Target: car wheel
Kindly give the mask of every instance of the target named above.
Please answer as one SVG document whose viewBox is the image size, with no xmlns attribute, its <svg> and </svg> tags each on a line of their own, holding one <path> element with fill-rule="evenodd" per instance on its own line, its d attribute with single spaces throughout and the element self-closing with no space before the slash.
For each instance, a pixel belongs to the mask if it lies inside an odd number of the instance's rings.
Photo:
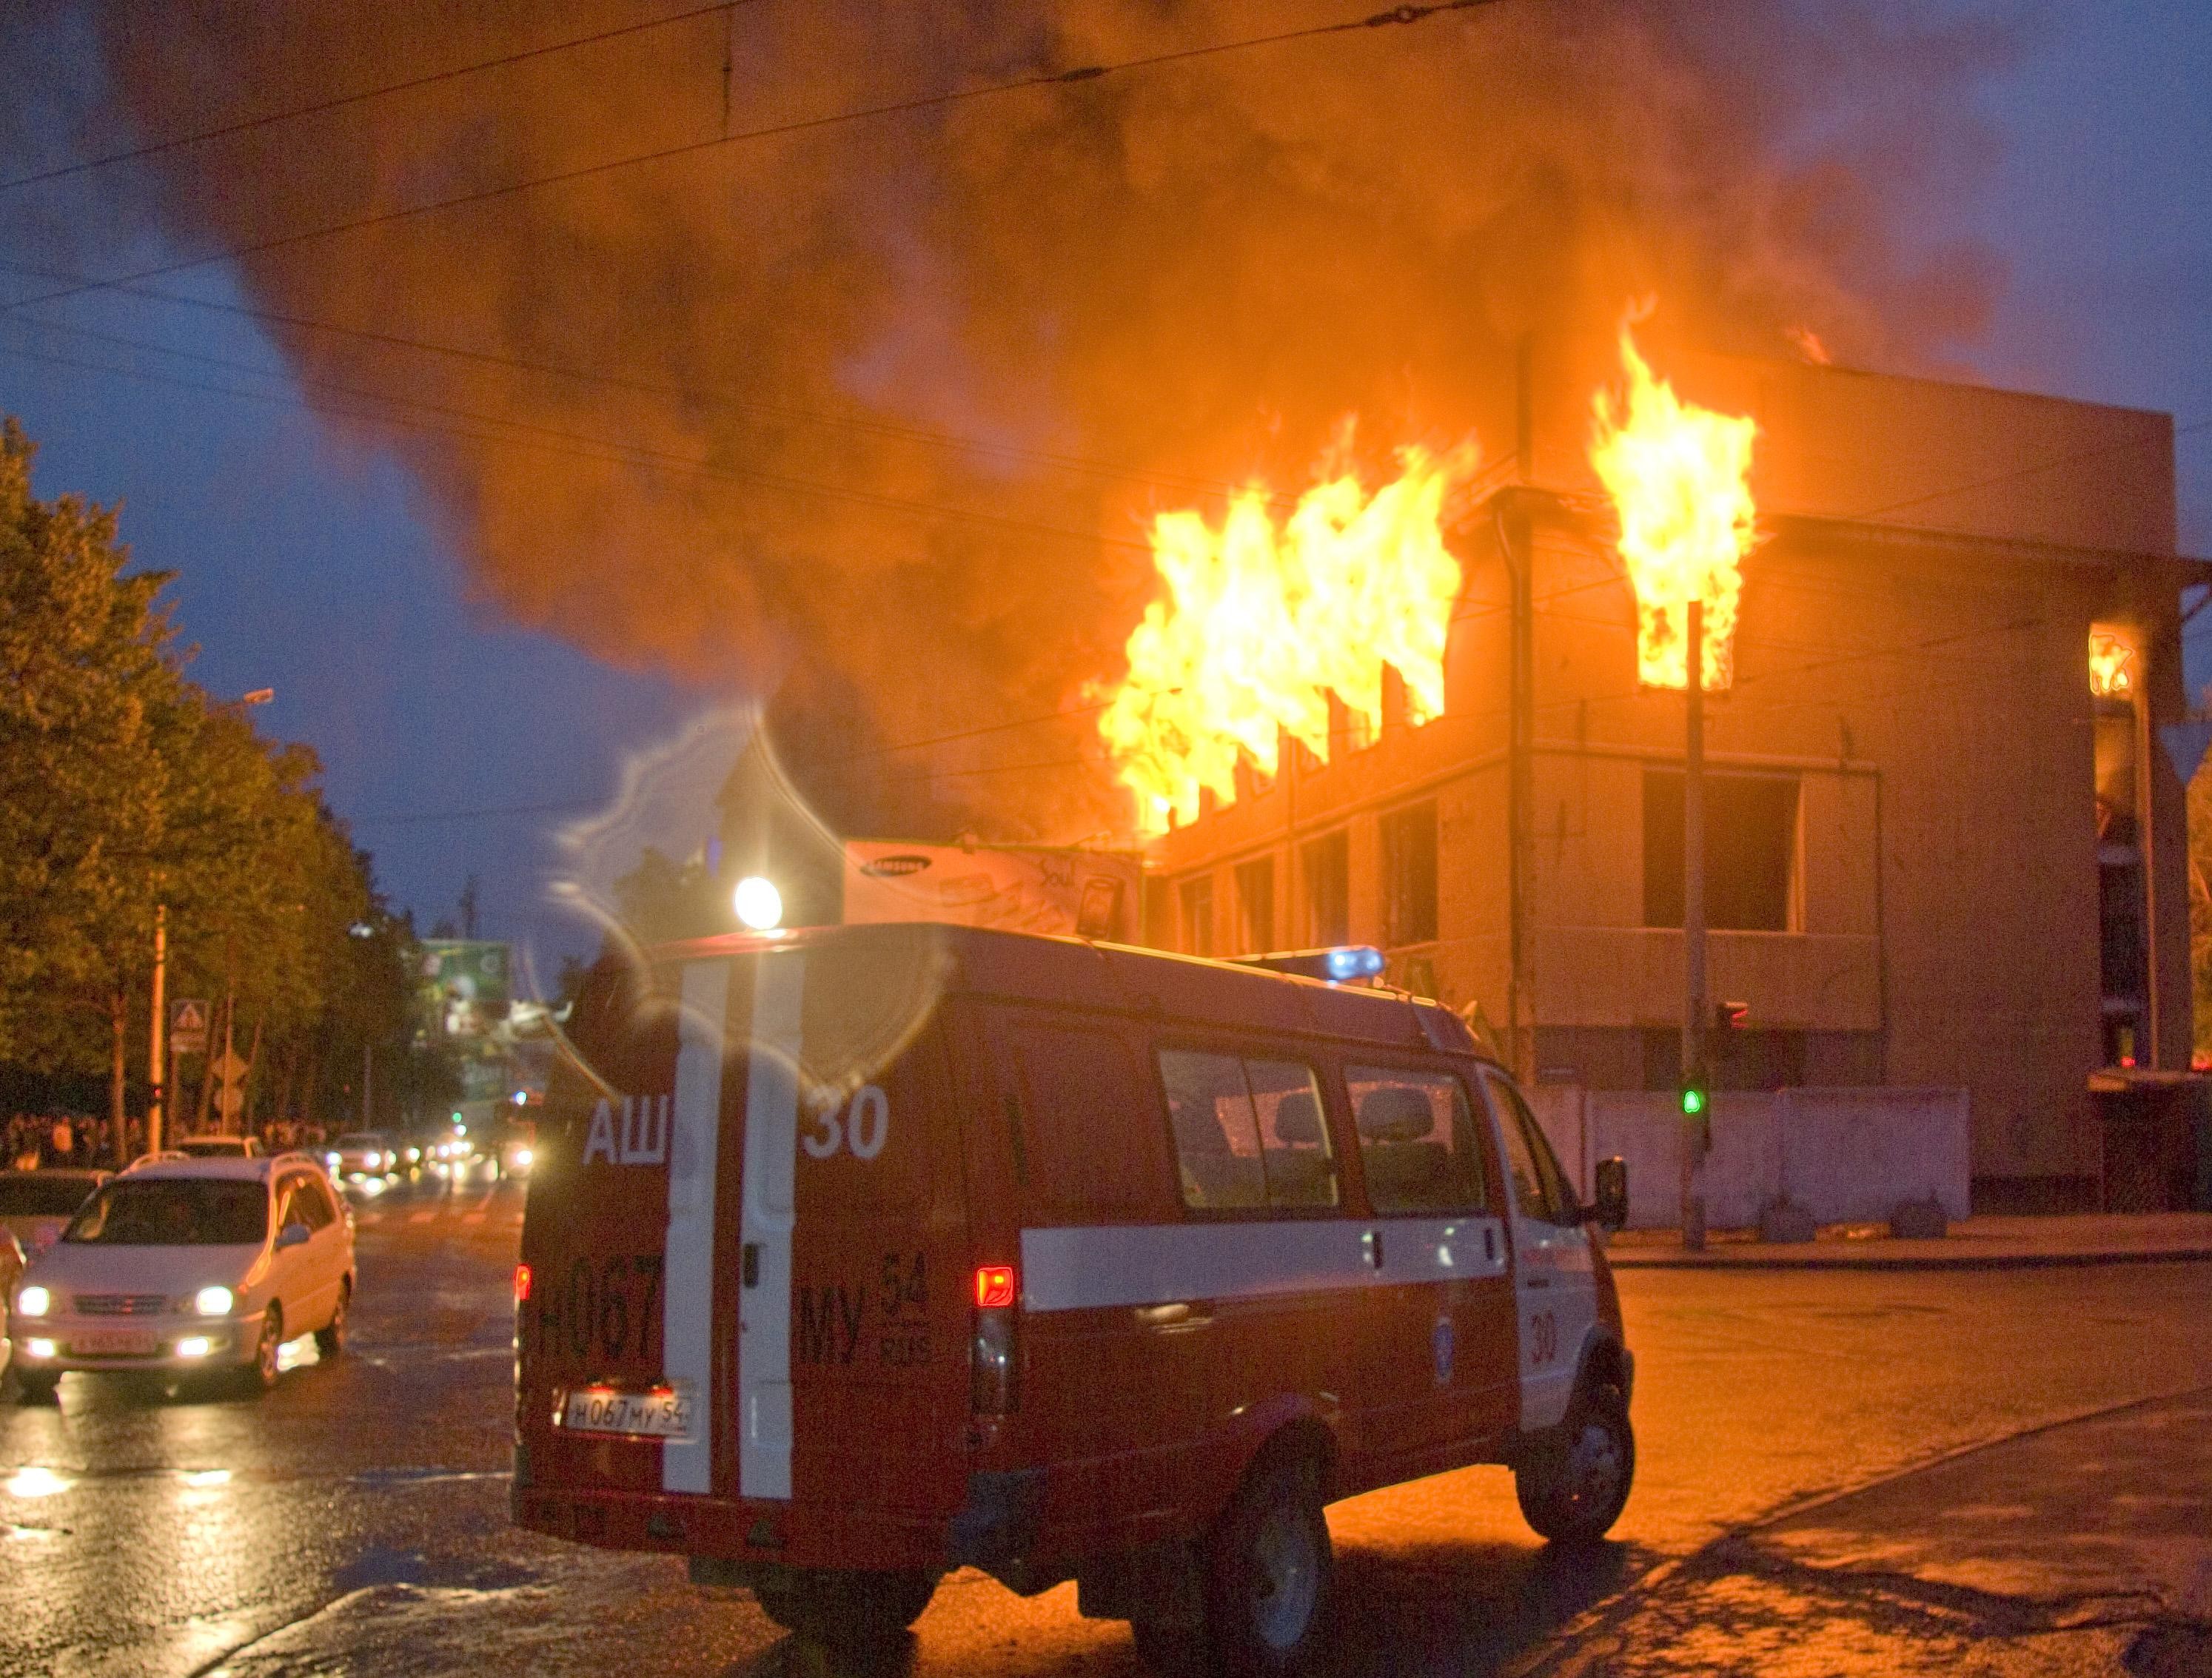
<svg viewBox="0 0 2212 1678">
<path fill-rule="evenodd" d="M 779 1580 L 756 1584 L 755 1596 L 764 1613 L 778 1626 L 832 1651 L 862 1656 L 897 1642 L 921 1615 L 934 1595 L 938 1576 L 922 1572 L 811 1569 L 793 1571 Z"/>
<path fill-rule="evenodd" d="M 251 1393 L 265 1393 L 276 1387 L 280 1372 L 279 1353 L 283 1339 L 281 1307 L 272 1303 L 262 1320 L 252 1359 L 245 1368 L 245 1383 Z"/>
<path fill-rule="evenodd" d="M 337 1357 L 344 1347 L 351 1288 L 350 1280 L 343 1281 L 331 1320 L 325 1327 L 315 1331 L 314 1338 L 319 1358 L 327 1359 Z"/>
<path fill-rule="evenodd" d="M 1309 1671 L 1316 1664 L 1327 1643 L 1333 1602 L 1333 1553 L 1319 1490 L 1319 1466 L 1310 1456 L 1284 1456 L 1260 1467 L 1246 1481 L 1225 1511 L 1208 1544 L 1205 1636 L 1214 1669 L 1244 1678 L 1269 1678 Z"/>
<path fill-rule="evenodd" d="M 59 1371 L 25 1370 L 19 1365 L 14 1372 L 20 1402 L 33 1406 L 51 1404 L 57 1401 Z"/>
<path fill-rule="evenodd" d="M 1516 1489 L 1521 1509 L 1530 1527 L 1544 1538 L 1565 1546 L 1590 1545 L 1602 1539 L 1621 1514 L 1632 1486 L 1636 1448 L 1626 1406 L 1616 1389 L 1601 1387 L 1577 1397 L 1563 1426 L 1516 1468 Z"/>
</svg>

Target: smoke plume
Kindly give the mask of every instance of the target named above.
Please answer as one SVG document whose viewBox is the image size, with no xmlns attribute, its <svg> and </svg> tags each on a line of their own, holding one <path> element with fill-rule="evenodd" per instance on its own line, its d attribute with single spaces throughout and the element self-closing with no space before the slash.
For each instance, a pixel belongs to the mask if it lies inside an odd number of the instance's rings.
<svg viewBox="0 0 2212 1678">
<path fill-rule="evenodd" d="M 1657 292 L 1674 330 L 1711 346 L 1787 355 L 1793 331 L 1856 366 L 1929 367 L 1980 327 L 2001 278 L 1985 252 L 1908 246 L 1902 212 L 1968 179 L 1988 145 L 1965 95 L 2010 48 L 1999 25 L 1931 21 L 1911 0 L 1506 0 L 1490 7 L 735 143 L 279 247 L 241 261 L 242 286 L 343 439 L 403 458 L 499 610 L 609 657 L 760 693 L 780 689 L 792 756 L 858 821 L 1063 839 L 1126 822 L 1087 714 L 888 755 L 873 748 L 1081 707 L 1085 684 L 1119 674 L 1121 644 L 1155 587 L 1140 536 L 1153 509 L 1205 503 L 1253 473 L 1295 489 L 1344 415 L 1373 448 L 1476 435 L 1490 457 L 1508 453 L 1512 346 L 1524 331 L 1607 326 L 1631 295 Z M 165 153 L 116 172 L 112 190 L 190 255 L 781 122 L 1357 16 L 1362 0 L 752 1 L 711 15 Z M 232 0 L 88 0 L 106 88 L 71 138 L 88 153 L 191 131 L 678 10 L 605 0 L 306 0 L 276 9 Z M 356 416 L 371 404 L 344 391 L 404 398 L 416 429 Z M 113 250 L 66 253 L 112 273 Z"/>
</svg>

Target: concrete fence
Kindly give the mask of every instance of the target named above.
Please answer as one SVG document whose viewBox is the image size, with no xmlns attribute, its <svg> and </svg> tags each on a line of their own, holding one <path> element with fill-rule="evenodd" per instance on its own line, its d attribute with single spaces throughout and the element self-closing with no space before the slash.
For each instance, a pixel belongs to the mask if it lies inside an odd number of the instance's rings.
<svg viewBox="0 0 2212 1678">
<path fill-rule="evenodd" d="M 1718 1229 L 1756 1225 L 1763 1207 L 1785 1193 L 1821 1223 L 1884 1220 L 1901 1201 L 1936 1197 L 1954 1219 L 1969 1212 L 1970 1122 L 1968 1096 L 1964 1089 L 1881 1088 L 1796 1088 L 1772 1092 L 1716 1092 L 1712 1104 L 1713 1148 L 1704 1162 L 1707 1224 Z M 1628 1166 L 1631 1228 L 1679 1226 L 1680 1149 L 1685 1127 L 1672 1092 L 1590 1091 L 1574 1085 L 1540 1085 L 1528 1091 L 1535 1114 L 1565 1167 L 1589 1197 L 1595 1162 L 1617 1153 Z"/>
</svg>

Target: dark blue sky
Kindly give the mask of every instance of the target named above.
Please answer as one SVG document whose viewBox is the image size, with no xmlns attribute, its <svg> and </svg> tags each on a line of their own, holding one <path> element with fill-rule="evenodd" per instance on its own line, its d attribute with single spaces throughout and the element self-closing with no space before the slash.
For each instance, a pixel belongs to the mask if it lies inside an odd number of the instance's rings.
<svg viewBox="0 0 2212 1678">
<path fill-rule="evenodd" d="M 310 742 L 324 755 L 330 800 L 374 852 L 382 884 L 426 926 L 451 909 L 468 874 L 479 875 L 483 931 L 532 940 L 546 956 L 592 940 L 544 903 L 551 813 L 423 820 L 482 808 L 603 799 L 614 791 L 623 762 L 721 696 L 681 690 L 649 672 L 616 670 L 544 636 L 513 629 L 471 599 L 465 568 L 404 475 L 382 458 L 334 452 L 280 374 L 264 381 L 10 322 L 0 332 L 0 409 L 17 414 L 42 446 L 38 489 L 124 503 L 124 530 L 141 563 L 180 573 L 172 596 L 188 636 L 203 648 L 194 674 L 217 695 L 273 685 L 277 700 L 259 715 L 265 730 Z M 2212 416 L 2212 11 L 2198 3 L 2081 3 L 2043 7 L 2026 57 L 1984 94 L 2004 143 L 1972 196 L 1924 213 L 1916 235 L 1981 237 L 2009 261 L 2012 289 L 1972 372 L 1990 382 L 2171 410 L 2182 423 Z M 234 318 L 90 295 L 37 313 L 275 368 L 278 359 L 253 327 Z M 2212 430 L 2180 442 L 2184 550 L 2212 552 Z M 23 350 L 199 382 L 256 386 L 277 399 L 264 402 L 23 357 Z M 226 297 L 220 277 L 191 282 L 195 295 Z M 111 270 L 131 266 L 143 252 L 112 252 Z"/>
</svg>

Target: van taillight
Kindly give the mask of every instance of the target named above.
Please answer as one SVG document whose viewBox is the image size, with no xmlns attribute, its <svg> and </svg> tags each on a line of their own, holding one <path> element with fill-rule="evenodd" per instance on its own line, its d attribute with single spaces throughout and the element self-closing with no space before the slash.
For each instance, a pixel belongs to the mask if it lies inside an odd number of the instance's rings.
<svg viewBox="0 0 2212 1678">
<path fill-rule="evenodd" d="M 518 1263 L 515 1267 L 513 1278 L 514 1298 L 517 1304 L 526 1302 L 531 1297 L 532 1280 L 531 1267 L 526 1263 Z"/>
<path fill-rule="evenodd" d="M 1018 1322 L 1017 1276 L 1012 1266 L 981 1266 L 975 1271 L 975 1322 L 971 1349 L 971 1407 L 977 1415 L 1005 1415 L 1015 1411 L 1018 1397 Z"/>
</svg>

